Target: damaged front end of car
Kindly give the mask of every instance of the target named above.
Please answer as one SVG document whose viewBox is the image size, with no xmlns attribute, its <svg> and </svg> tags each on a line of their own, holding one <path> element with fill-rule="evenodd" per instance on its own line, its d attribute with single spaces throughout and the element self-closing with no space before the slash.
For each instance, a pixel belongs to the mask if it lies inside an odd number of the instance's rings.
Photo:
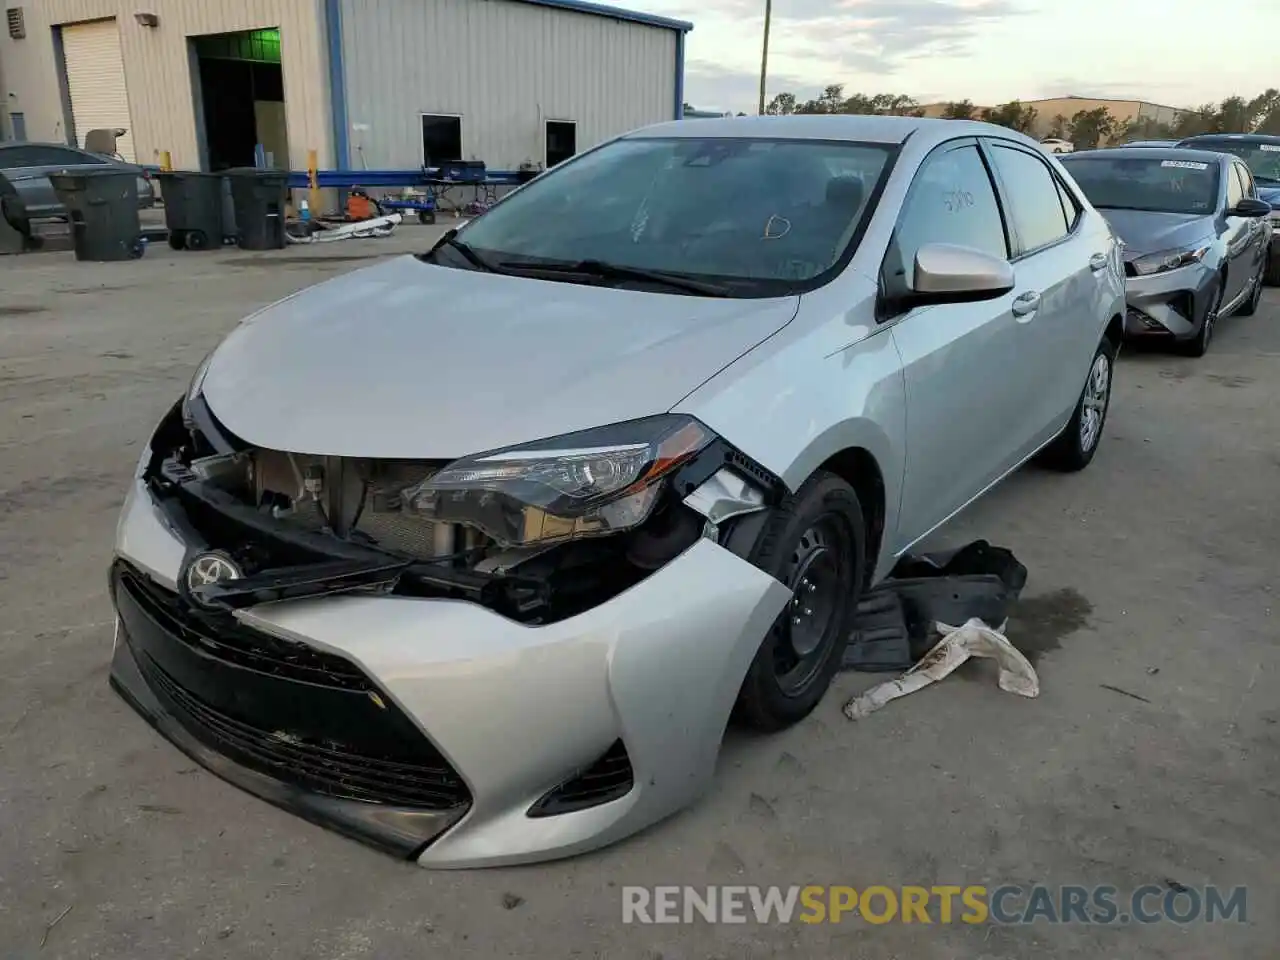
<svg viewBox="0 0 1280 960">
<path fill-rule="evenodd" d="M 228 556 L 238 576 L 185 587 L 200 606 L 235 610 L 261 603 L 355 591 L 472 601 L 518 622 L 535 625 L 555 622 L 588 610 L 646 578 L 729 517 L 768 508 L 784 493 L 781 482 L 688 416 L 662 415 L 449 461 L 348 458 L 255 448 L 228 434 L 197 392 L 172 409 L 156 430 L 142 478 L 158 506 L 187 543 Z"/>
<path fill-rule="evenodd" d="M 196 390 L 163 417 L 143 457 L 118 527 L 111 586 L 118 619 L 111 683 L 162 735 L 219 776 L 270 802 L 401 857 L 440 868 L 530 862 L 592 849 L 637 831 L 690 803 L 706 788 L 737 691 L 762 638 L 791 598 L 787 587 L 749 562 L 736 544 L 742 526 L 763 519 L 786 493 L 781 482 L 690 417 L 661 415 L 455 460 L 383 460 L 264 449 L 230 434 Z"/>
</svg>

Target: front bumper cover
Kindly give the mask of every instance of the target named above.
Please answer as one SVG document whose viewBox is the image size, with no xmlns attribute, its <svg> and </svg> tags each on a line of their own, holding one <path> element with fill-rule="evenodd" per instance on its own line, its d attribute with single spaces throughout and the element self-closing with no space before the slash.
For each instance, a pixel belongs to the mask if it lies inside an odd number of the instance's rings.
<svg viewBox="0 0 1280 960">
<path fill-rule="evenodd" d="M 1153 336 L 1183 339 L 1196 335 L 1206 309 L 1210 286 L 1216 277 L 1216 271 L 1203 264 L 1194 264 L 1163 273 L 1126 277 L 1126 316 L 1124 324 L 1124 334 L 1137 338 Z"/>
<path fill-rule="evenodd" d="M 434 867 L 464 867 L 540 861 L 605 846 L 669 815 L 694 801 L 710 783 L 720 742 L 741 682 L 762 638 L 791 595 L 782 584 L 710 540 L 702 539 L 649 578 L 586 613 L 544 626 L 523 625 L 467 601 L 350 595 L 262 604 L 234 613 L 244 628 L 342 658 L 356 666 L 390 707 L 403 715 L 464 782 L 471 805 L 463 810 L 432 811 L 327 794 L 249 768 L 182 719 L 139 666 L 136 615 L 117 599 L 122 630 L 112 668 L 112 683 L 159 731 L 212 771 L 252 793 L 332 828 Z M 175 588 L 192 548 L 168 525 L 140 480 L 128 495 L 117 533 L 117 557 L 160 585 Z M 618 800 L 553 816 L 530 817 L 529 810 L 546 793 L 600 757 L 619 739 L 625 745 L 634 773 L 634 787 Z"/>
</svg>

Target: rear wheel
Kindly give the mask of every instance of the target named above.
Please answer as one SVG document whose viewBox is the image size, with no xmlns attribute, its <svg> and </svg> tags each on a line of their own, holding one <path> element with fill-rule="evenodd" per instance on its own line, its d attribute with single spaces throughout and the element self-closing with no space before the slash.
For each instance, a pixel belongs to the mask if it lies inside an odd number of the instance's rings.
<svg viewBox="0 0 1280 960">
<path fill-rule="evenodd" d="M 1251 316 L 1255 314 L 1260 303 L 1266 268 L 1265 262 L 1259 269 L 1258 273 L 1254 280 L 1249 300 L 1237 310 L 1237 316 Z"/>
<path fill-rule="evenodd" d="M 179 230 L 171 230 L 168 236 L 168 243 L 171 248 L 175 250 L 181 250 L 185 248 L 186 242 L 186 232 Z"/>
<path fill-rule="evenodd" d="M 1075 472 L 1083 469 L 1092 461 L 1100 441 L 1109 407 L 1116 350 L 1116 346 L 1105 337 L 1098 346 L 1077 406 L 1067 426 L 1045 450 L 1041 459 L 1049 467 L 1066 472 Z"/>
<path fill-rule="evenodd" d="M 186 233 L 185 240 L 185 246 L 187 250 L 197 251 L 206 249 L 209 245 L 209 240 L 208 236 L 204 231 L 198 230 L 193 230 Z"/>
<path fill-rule="evenodd" d="M 788 497 L 762 530 L 748 558 L 757 566 L 778 579 L 794 592 L 792 600 L 773 624 L 758 651 L 741 686 L 735 716 L 748 725 L 764 731 L 782 730 L 804 718 L 818 705 L 839 668 L 851 629 L 858 596 L 865 579 L 865 534 L 862 511 L 856 492 L 838 476 L 822 472 L 816 474 L 792 497 Z"/>
</svg>

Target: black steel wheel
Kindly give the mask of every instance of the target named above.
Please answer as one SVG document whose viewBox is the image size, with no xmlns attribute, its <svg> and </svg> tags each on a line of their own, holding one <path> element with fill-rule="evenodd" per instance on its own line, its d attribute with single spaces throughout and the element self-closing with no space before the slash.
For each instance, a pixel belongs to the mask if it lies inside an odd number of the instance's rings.
<svg viewBox="0 0 1280 960">
<path fill-rule="evenodd" d="M 192 230 L 185 233 L 185 249 L 192 251 L 198 251 L 206 249 L 209 245 L 209 237 L 203 230 Z"/>
<path fill-rule="evenodd" d="M 186 248 L 186 232 L 179 230 L 171 230 L 168 236 L 168 245 L 174 250 L 181 250 Z"/>
<path fill-rule="evenodd" d="M 820 471 L 773 512 L 757 535 L 747 558 L 791 589 L 793 596 L 764 638 L 742 684 L 734 715 L 749 726 L 766 731 L 784 729 L 808 715 L 819 703 L 840 666 L 852 627 L 858 597 L 866 579 L 865 533 L 862 507 L 854 490 L 840 477 Z"/>
</svg>

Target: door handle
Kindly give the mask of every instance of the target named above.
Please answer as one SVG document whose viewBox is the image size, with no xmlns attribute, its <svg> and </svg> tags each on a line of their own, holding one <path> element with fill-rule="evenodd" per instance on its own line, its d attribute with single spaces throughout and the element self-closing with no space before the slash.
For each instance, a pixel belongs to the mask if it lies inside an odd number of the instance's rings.
<svg viewBox="0 0 1280 960">
<path fill-rule="evenodd" d="M 1020 295 L 1013 300 L 1012 307 L 1012 311 L 1015 316 L 1020 317 L 1027 316 L 1035 312 L 1041 304 L 1041 296 L 1038 292 L 1030 291 Z"/>
<path fill-rule="evenodd" d="M 1096 253 L 1089 259 L 1089 266 L 1092 272 L 1100 272 L 1106 268 L 1108 264 L 1108 257 L 1103 253 Z"/>
</svg>

